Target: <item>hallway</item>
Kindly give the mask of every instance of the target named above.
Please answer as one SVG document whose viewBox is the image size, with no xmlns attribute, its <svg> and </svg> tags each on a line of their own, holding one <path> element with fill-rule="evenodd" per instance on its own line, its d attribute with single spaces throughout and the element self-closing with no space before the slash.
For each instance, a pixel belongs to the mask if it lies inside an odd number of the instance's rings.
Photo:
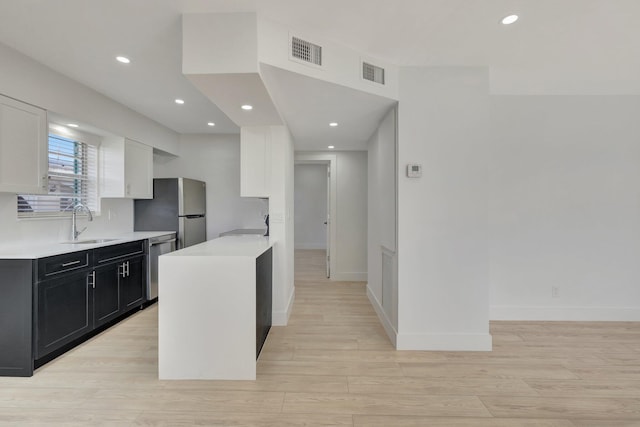
<svg viewBox="0 0 640 427">
<path fill-rule="evenodd" d="M 296 287 L 303 284 L 315 284 L 330 283 L 330 280 L 326 276 L 326 250 L 322 249 L 296 249 L 294 254 L 295 266 L 295 281 Z"/>
</svg>

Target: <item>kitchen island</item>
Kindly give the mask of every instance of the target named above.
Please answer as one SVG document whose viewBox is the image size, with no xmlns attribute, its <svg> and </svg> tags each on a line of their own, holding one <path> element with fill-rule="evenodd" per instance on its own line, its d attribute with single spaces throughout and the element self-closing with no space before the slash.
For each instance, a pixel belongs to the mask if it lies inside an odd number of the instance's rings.
<svg viewBox="0 0 640 427">
<path fill-rule="evenodd" d="M 272 267 L 271 244 L 267 237 L 251 235 L 221 237 L 168 254 L 159 257 L 159 379 L 203 379 L 256 380 L 256 361 L 271 324 L 271 277 Z"/>
</svg>

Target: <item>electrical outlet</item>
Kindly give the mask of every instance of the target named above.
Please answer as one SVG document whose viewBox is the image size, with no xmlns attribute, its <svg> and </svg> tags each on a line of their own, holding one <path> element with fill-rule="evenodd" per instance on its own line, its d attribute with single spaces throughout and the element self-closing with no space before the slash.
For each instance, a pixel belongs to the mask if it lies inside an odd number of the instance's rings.
<svg viewBox="0 0 640 427">
<path fill-rule="evenodd" d="M 551 294 L 552 298 L 558 298 L 559 296 L 559 286 L 552 286 L 551 290 Z"/>
</svg>

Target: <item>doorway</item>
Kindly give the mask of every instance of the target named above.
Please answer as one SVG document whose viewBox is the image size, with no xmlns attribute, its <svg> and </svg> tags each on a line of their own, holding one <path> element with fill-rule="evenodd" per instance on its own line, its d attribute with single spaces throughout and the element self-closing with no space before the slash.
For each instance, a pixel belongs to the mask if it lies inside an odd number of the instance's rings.
<svg viewBox="0 0 640 427">
<path fill-rule="evenodd" d="M 294 182 L 295 242 L 297 274 L 300 279 L 307 278 L 311 280 L 316 280 L 323 276 L 328 279 L 331 275 L 330 260 L 330 216 L 329 211 L 330 187 L 329 183 L 330 175 L 329 165 L 325 163 L 305 163 L 295 165 Z"/>
<path fill-rule="evenodd" d="M 335 262 L 332 256 L 335 252 L 335 228 L 331 221 L 335 216 L 335 170 L 336 163 L 334 154 L 304 154 L 296 153 L 296 157 L 294 173 L 294 200 L 295 272 L 296 280 L 320 282 L 328 281 L 332 278 Z"/>
</svg>

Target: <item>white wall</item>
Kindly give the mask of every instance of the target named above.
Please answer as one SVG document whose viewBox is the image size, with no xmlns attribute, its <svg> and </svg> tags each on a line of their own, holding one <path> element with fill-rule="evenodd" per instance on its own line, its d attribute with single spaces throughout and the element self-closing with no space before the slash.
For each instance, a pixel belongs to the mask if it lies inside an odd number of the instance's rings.
<svg viewBox="0 0 640 427">
<path fill-rule="evenodd" d="M 492 96 L 492 135 L 490 167 L 490 220 L 491 318 L 496 319 L 587 320 L 640 320 L 640 166 L 640 96 Z M 552 297 L 552 287 L 558 287 L 558 297 Z"/>
<path fill-rule="evenodd" d="M 154 174 L 156 178 L 177 177 L 184 177 L 201 180 L 207 182 L 207 239 L 214 239 L 222 232 L 240 228 L 248 228 L 252 229 L 265 227 L 263 218 L 268 212 L 269 205 L 267 200 L 240 197 L 240 134 L 230 135 L 182 135 L 179 146 L 179 157 L 154 156 Z"/>
<path fill-rule="evenodd" d="M 398 306 L 397 273 L 395 266 L 397 259 L 396 249 L 397 229 L 396 213 L 397 207 L 396 139 L 396 108 L 389 111 L 368 143 L 368 281 L 367 288 L 369 297 L 394 344 L 397 333 L 397 310 Z M 385 271 L 383 280 L 383 256 L 388 256 L 389 264 L 385 265 L 385 269 L 391 266 L 391 271 Z"/>
<path fill-rule="evenodd" d="M 337 158 L 337 217 L 334 223 L 337 232 L 338 242 L 335 255 L 336 269 L 331 275 L 334 280 L 350 280 L 367 281 L 367 217 L 368 213 L 367 204 L 367 152 L 350 151 L 350 152 L 339 152 Z"/>
<path fill-rule="evenodd" d="M 488 229 L 487 207 L 489 100 L 488 70 L 480 68 L 407 68 L 401 68 L 398 120 L 398 290 L 399 297 L 397 349 L 490 350 L 489 308 Z M 406 177 L 405 168 L 408 163 L 423 164 L 423 178 L 411 179 Z"/>
<path fill-rule="evenodd" d="M 273 250 L 273 317 L 272 321 L 274 325 L 286 325 L 291 312 L 294 296 L 294 161 L 293 140 L 286 126 L 271 126 L 271 176 L 269 206 L 270 222 L 270 241 L 274 243 Z"/>
<path fill-rule="evenodd" d="M 357 51 L 333 41 L 318 37 L 311 31 L 304 31 L 299 28 L 289 28 L 285 26 L 258 16 L 258 58 L 258 62 L 263 63 L 311 77 L 397 100 L 398 92 L 398 67 L 379 58 L 368 57 Z M 289 35 L 298 37 L 322 47 L 322 67 L 317 67 L 290 57 Z M 381 85 L 362 79 L 362 60 L 385 69 L 385 84 Z"/>
<path fill-rule="evenodd" d="M 116 135 L 124 136 L 173 154 L 177 153 L 178 134 L 152 120 L 57 72 L 0 43 L 0 93 L 40 107 L 81 123 L 90 125 Z"/>
<path fill-rule="evenodd" d="M 326 249 L 327 237 L 327 227 L 324 223 L 327 219 L 327 165 L 319 164 L 297 164 L 295 168 L 294 182 L 295 210 L 295 249 Z"/>
<path fill-rule="evenodd" d="M 71 240 L 71 218 L 43 219 L 17 219 L 16 194 L 0 193 L 0 244 L 10 245 L 13 241 L 48 242 L 58 242 Z M 80 236 L 84 238 L 95 238 L 106 237 L 132 231 L 133 227 L 133 201 L 124 199 L 103 199 L 101 205 L 101 215 L 94 215 L 94 222 L 89 222 L 83 217 L 78 219 L 78 228 L 81 229 L 86 226 L 87 230 Z"/>
<path fill-rule="evenodd" d="M 184 74 L 216 74 L 239 73 L 258 73 L 257 50 L 257 17 L 255 13 L 188 13 L 182 15 L 182 41 L 183 55 L 182 70 Z"/>
</svg>

